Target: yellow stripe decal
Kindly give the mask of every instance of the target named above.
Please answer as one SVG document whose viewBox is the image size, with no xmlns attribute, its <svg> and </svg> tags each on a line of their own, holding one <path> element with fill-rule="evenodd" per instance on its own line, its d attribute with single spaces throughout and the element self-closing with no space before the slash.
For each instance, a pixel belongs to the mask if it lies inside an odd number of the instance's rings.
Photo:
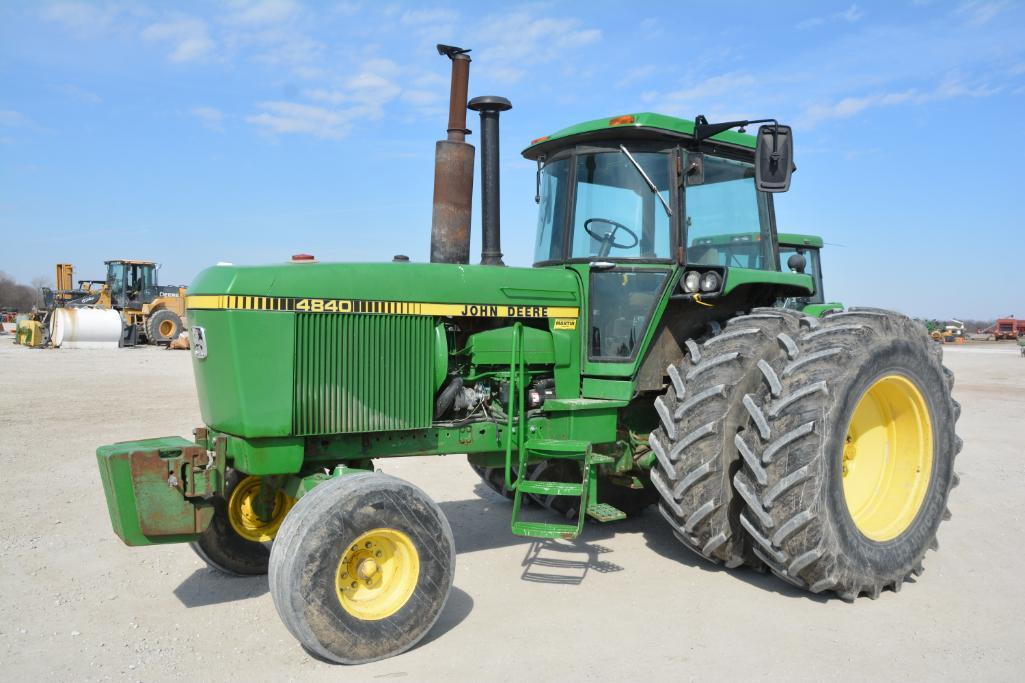
<svg viewBox="0 0 1025 683">
<path fill-rule="evenodd" d="M 443 317 L 576 319 L 580 315 L 577 307 L 557 307 L 541 305 L 520 305 L 467 303 L 445 304 L 441 303 L 309 298 L 223 295 L 187 295 L 186 308 L 193 310 L 253 310 L 291 312 L 380 314 L 434 316 Z M 562 329 L 574 329 L 566 323 L 561 324 Z"/>
</svg>

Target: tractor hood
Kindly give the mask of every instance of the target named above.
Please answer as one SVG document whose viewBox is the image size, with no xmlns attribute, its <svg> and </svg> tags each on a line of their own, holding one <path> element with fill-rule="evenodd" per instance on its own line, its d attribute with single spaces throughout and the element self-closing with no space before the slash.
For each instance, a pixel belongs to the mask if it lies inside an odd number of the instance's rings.
<svg viewBox="0 0 1025 683">
<path fill-rule="evenodd" d="M 580 294 L 577 276 L 571 271 L 559 268 L 520 268 L 455 264 L 373 263 L 335 263 L 300 262 L 265 266 L 215 266 L 201 272 L 188 289 L 188 309 L 213 309 L 299 311 L 321 312 L 320 306 L 330 306 L 327 312 L 486 317 L 560 317 L 568 314 L 557 309 L 579 307 Z"/>
<path fill-rule="evenodd" d="M 314 435 L 425 429 L 432 424 L 435 395 L 446 378 L 450 354 L 444 320 L 545 319 L 550 329 L 575 328 L 582 298 L 576 273 L 562 268 L 517 268 L 452 264 L 373 263 L 367 264 L 299 262 L 266 266 L 215 266 L 200 273 L 188 290 L 186 305 L 193 343 L 193 366 L 203 420 L 213 430 L 246 439 L 263 439 L 267 449 L 276 448 L 274 438 L 302 438 Z M 243 471 L 253 471 L 261 465 L 251 458 Z"/>
</svg>

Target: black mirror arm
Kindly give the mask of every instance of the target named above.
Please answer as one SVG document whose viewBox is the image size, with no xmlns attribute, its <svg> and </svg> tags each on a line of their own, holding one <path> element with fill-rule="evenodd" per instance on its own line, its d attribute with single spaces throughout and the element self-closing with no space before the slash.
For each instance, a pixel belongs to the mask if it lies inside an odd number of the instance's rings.
<svg viewBox="0 0 1025 683">
<path fill-rule="evenodd" d="M 744 128 L 752 124 L 767 123 L 771 123 L 774 125 L 773 141 L 773 150 L 774 156 L 776 156 L 777 146 L 778 120 L 774 119 L 770 119 L 735 121 L 709 124 L 705 115 L 698 115 L 695 120 L 694 135 L 695 141 L 697 142 L 733 128 Z"/>
</svg>

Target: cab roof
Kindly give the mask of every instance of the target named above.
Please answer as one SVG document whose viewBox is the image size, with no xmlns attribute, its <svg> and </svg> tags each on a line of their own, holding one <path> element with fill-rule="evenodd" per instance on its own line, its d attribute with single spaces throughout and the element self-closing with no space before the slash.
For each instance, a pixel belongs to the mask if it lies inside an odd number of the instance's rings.
<svg viewBox="0 0 1025 683">
<path fill-rule="evenodd" d="M 823 240 L 820 236 L 792 233 L 778 233 L 777 237 L 779 245 L 790 246 L 805 246 L 817 248 L 823 248 L 824 244 Z"/>
<path fill-rule="evenodd" d="M 693 138 L 695 121 L 649 112 L 641 112 L 597 119 L 577 124 L 531 141 L 530 145 L 522 152 L 524 157 L 533 160 L 557 147 L 562 147 L 566 138 L 581 136 L 585 139 L 592 140 L 626 137 L 642 138 L 663 137 L 667 139 L 678 138 Z M 754 150 L 757 143 L 754 136 L 730 130 L 714 135 L 708 139 Z"/>
</svg>

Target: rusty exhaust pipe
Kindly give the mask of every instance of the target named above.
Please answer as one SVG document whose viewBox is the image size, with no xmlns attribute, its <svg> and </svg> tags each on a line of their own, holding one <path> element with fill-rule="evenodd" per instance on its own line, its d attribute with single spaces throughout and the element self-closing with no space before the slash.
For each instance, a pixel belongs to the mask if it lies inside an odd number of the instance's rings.
<svg viewBox="0 0 1025 683">
<path fill-rule="evenodd" d="M 499 112 L 509 110 L 512 106 L 508 99 L 497 96 L 481 96 L 473 99 L 468 103 L 468 109 L 480 112 L 481 124 L 481 186 L 482 242 L 481 265 L 505 265 L 502 259 L 500 229 L 499 130 Z"/>
<path fill-rule="evenodd" d="M 449 117 L 447 139 L 436 142 L 435 176 L 432 219 L 430 262 L 435 263 L 469 263 L 470 241 L 470 227 L 473 183 L 474 147 L 464 141 L 470 131 L 466 129 L 466 112 L 470 58 L 466 49 L 438 44 L 438 53 L 448 57 L 452 63 Z"/>
</svg>

